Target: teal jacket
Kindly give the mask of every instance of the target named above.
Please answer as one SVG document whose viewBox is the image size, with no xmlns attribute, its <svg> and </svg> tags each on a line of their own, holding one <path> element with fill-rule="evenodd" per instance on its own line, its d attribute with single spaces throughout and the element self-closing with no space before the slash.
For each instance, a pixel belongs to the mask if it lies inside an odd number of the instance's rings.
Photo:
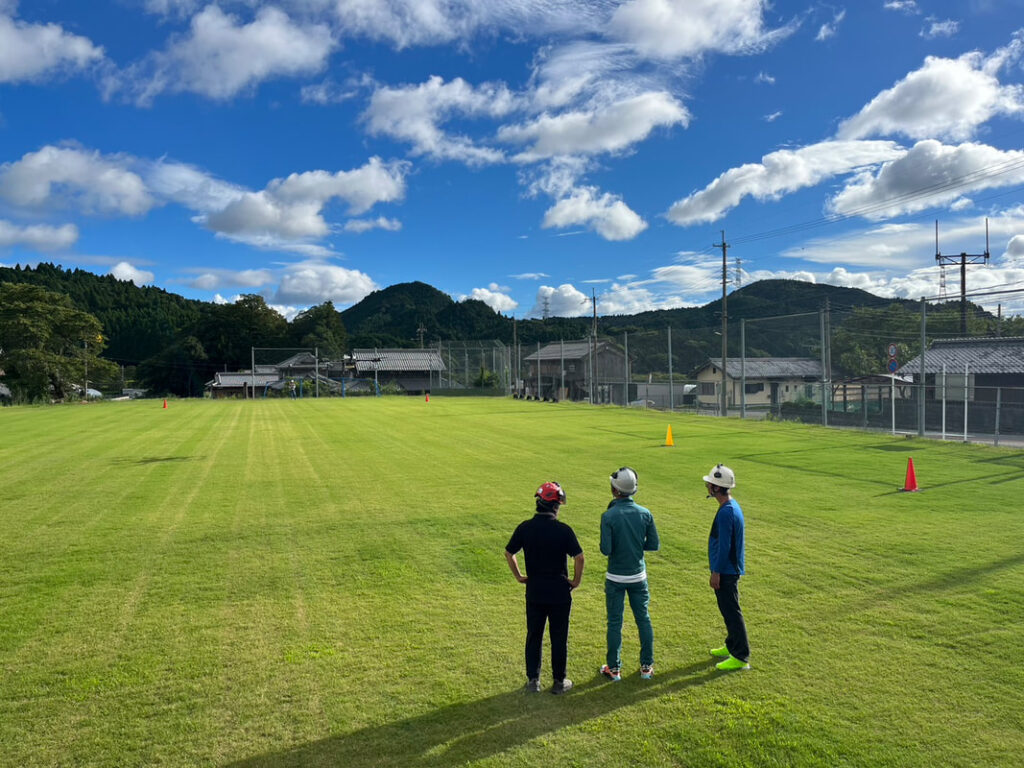
<svg viewBox="0 0 1024 768">
<path fill-rule="evenodd" d="M 644 572 L 646 568 L 644 557 L 644 551 L 655 551 L 659 549 L 660 543 L 653 517 L 649 510 L 636 504 L 631 497 L 613 499 L 601 517 L 600 552 L 608 557 L 608 573 L 624 576 L 631 576 Z"/>
</svg>

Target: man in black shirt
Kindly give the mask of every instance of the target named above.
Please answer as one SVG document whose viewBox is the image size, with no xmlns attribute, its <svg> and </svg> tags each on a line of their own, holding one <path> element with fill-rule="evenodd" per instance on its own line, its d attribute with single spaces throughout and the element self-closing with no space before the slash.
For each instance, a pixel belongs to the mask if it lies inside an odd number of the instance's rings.
<svg viewBox="0 0 1024 768">
<path fill-rule="evenodd" d="M 571 527 L 557 520 L 558 508 L 566 503 L 566 495 L 558 483 L 547 482 L 536 491 L 536 513 L 533 518 L 524 521 L 516 528 L 505 549 L 505 556 L 512 574 L 518 582 L 526 584 L 526 605 L 527 631 L 525 654 L 528 691 L 538 692 L 544 628 L 548 623 L 551 648 L 553 681 L 552 694 L 562 694 L 572 688 L 572 681 L 566 678 L 569 622 L 573 589 L 579 586 L 584 567 L 583 552 Z M 521 573 L 516 555 L 520 550 L 524 551 L 527 577 Z M 574 571 L 572 580 L 568 579 L 566 557 L 573 557 Z"/>
</svg>

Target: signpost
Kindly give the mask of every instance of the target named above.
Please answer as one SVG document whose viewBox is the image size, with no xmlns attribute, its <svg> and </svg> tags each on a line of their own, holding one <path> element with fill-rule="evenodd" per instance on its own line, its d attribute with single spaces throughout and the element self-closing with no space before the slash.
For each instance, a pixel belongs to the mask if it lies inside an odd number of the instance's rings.
<svg viewBox="0 0 1024 768">
<path fill-rule="evenodd" d="M 895 435 L 895 373 L 899 366 L 896 356 L 898 351 L 898 346 L 894 343 L 889 343 L 886 350 L 889 358 L 887 368 L 891 376 L 891 426 L 892 434 Z"/>
</svg>

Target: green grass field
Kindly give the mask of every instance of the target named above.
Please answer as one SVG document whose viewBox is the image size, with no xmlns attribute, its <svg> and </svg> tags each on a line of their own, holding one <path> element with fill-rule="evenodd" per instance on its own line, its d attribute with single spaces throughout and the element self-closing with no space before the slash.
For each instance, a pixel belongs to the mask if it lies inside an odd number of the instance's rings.
<svg viewBox="0 0 1024 768">
<path fill-rule="evenodd" d="M 14 766 L 232 765 L 237 766 L 1007 766 L 1024 764 L 1024 452 L 798 426 L 505 400 L 391 398 L 242 402 L 140 402 L 0 410 L 0 764 Z M 569 500 L 560 517 L 574 527 L 589 560 L 573 609 L 568 669 L 578 688 L 565 697 L 523 693 L 524 598 L 501 554 L 514 525 L 532 514 L 534 488 L 549 478 L 563 483 Z M 657 660 L 656 679 L 642 682 L 637 673 L 638 642 L 627 611 L 622 684 L 595 679 L 604 655 L 603 564 L 597 544 L 609 472 L 627 463 L 640 472 L 639 502 L 654 511 L 663 547 L 648 559 Z M 699 478 L 718 460 L 735 468 L 747 524 L 747 571 L 740 592 L 752 644 L 751 672 L 716 673 L 706 650 L 725 635 L 707 580 L 706 540 L 714 509 Z M 913 456 L 923 493 L 900 494 L 908 456 Z M 671 423 L 676 447 L 661 446 Z"/>
</svg>

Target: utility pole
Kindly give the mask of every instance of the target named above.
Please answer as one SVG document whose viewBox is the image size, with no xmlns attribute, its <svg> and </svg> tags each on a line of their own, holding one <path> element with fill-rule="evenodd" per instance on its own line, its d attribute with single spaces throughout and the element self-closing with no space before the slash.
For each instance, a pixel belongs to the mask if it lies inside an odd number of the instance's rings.
<svg viewBox="0 0 1024 768">
<path fill-rule="evenodd" d="M 935 228 L 936 246 L 936 261 L 941 270 L 946 264 L 954 264 L 959 263 L 961 280 L 961 332 L 962 336 L 967 336 L 967 310 L 966 287 L 966 265 L 971 264 L 987 264 L 990 258 L 989 249 L 989 235 L 988 220 L 986 217 L 986 245 L 984 253 L 974 255 L 962 253 L 958 256 L 944 256 L 939 252 L 938 237 L 938 221 L 936 220 Z"/>
<path fill-rule="evenodd" d="M 727 250 L 730 246 L 726 242 L 724 230 L 721 230 L 722 242 L 713 246 L 722 250 L 722 307 L 721 312 L 722 320 L 721 337 L 722 341 L 721 350 L 721 376 L 720 413 L 723 417 L 727 416 L 728 403 L 727 380 L 727 313 L 727 293 L 728 273 Z"/>
<path fill-rule="evenodd" d="M 597 374 L 596 351 L 597 353 L 597 325 L 596 302 L 596 289 L 592 289 L 592 299 L 593 315 L 591 337 L 591 353 L 590 360 L 591 376 L 590 399 L 591 404 L 594 404 L 597 390 L 595 379 Z"/>
<path fill-rule="evenodd" d="M 421 322 L 417 329 L 417 334 L 419 339 L 419 343 L 420 349 L 424 349 L 424 337 L 427 329 L 425 327 Z"/>
</svg>

